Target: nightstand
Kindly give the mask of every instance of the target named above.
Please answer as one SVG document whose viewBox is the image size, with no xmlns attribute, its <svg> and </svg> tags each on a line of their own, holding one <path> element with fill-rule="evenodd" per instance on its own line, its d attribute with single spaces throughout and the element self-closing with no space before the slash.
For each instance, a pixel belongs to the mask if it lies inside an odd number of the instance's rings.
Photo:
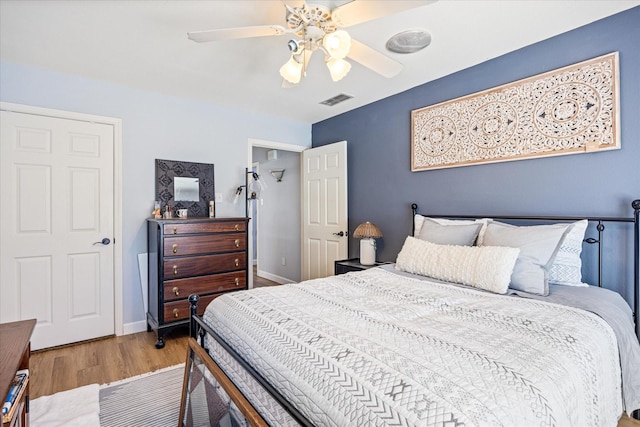
<svg viewBox="0 0 640 427">
<path fill-rule="evenodd" d="M 337 275 L 342 274 L 353 271 L 360 271 L 386 264 L 389 264 L 385 262 L 377 262 L 373 265 L 362 265 L 359 260 L 359 258 L 352 258 L 354 259 L 340 260 L 336 260 L 334 264 L 334 274 Z"/>
</svg>

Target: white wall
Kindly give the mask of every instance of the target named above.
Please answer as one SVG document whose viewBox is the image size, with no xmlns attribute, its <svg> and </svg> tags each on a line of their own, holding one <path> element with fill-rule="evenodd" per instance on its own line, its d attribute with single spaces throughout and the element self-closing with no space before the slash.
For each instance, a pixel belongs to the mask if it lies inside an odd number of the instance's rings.
<svg viewBox="0 0 640 427">
<path fill-rule="evenodd" d="M 280 283 L 292 283 L 301 281 L 301 200 L 300 153 L 288 151 L 277 150 L 277 160 L 268 160 L 266 153 L 272 149 L 260 147 L 254 147 L 252 153 L 254 162 L 258 162 L 261 178 L 267 182 L 267 189 L 262 192 L 257 221 L 259 226 L 258 241 L 258 275 Z M 268 171 L 277 169 L 286 169 L 281 182 L 277 182 Z M 281 264 L 284 257 L 285 265 Z"/>
<path fill-rule="evenodd" d="M 153 206 L 155 186 L 154 179 L 155 158 L 211 163 L 215 165 L 215 191 L 224 193 L 225 201 L 216 205 L 217 216 L 233 216 L 244 215 L 244 204 L 231 204 L 233 190 L 243 182 L 247 156 L 247 139 L 253 138 L 306 146 L 311 145 L 311 125 L 243 111 L 228 109 L 217 105 L 150 92 L 113 84 L 0 61 L 0 101 L 118 118 L 122 119 L 123 135 L 123 243 L 123 311 L 125 331 L 144 330 L 144 312 L 138 274 L 137 253 L 146 252 L 146 234 L 145 219 L 149 217 Z"/>
</svg>

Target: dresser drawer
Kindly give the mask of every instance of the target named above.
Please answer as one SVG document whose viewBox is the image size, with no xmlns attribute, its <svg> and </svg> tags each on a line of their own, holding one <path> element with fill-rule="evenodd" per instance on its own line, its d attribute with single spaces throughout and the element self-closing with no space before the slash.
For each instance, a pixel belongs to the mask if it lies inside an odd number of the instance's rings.
<svg viewBox="0 0 640 427">
<path fill-rule="evenodd" d="M 198 256 L 170 259 L 164 259 L 163 264 L 164 280 L 169 280 L 194 276 L 202 276 L 222 272 L 226 272 L 240 270 L 246 271 L 246 252 L 224 254 Z"/>
<path fill-rule="evenodd" d="M 204 294 L 214 292 L 221 292 L 245 289 L 246 283 L 246 273 L 244 270 L 235 272 L 172 280 L 164 281 L 164 301 L 168 301 L 187 298 L 189 294 Z"/>
<path fill-rule="evenodd" d="M 164 322 L 171 322 L 181 320 L 188 319 L 190 314 L 190 305 L 188 299 L 165 303 L 164 306 Z M 203 315 L 204 312 L 209 303 L 222 294 L 216 294 L 207 296 L 201 297 L 198 303 L 197 312 L 198 315 Z"/>
<path fill-rule="evenodd" d="M 209 233 L 234 232 L 244 232 L 246 229 L 246 223 L 244 220 L 240 221 L 210 222 L 180 223 L 173 224 L 169 223 L 163 225 L 163 229 L 165 236 L 173 235 L 186 234 Z"/>
<path fill-rule="evenodd" d="M 186 255 L 244 250 L 246 246 L 246 234 L 242 233 L 229 233 L 225 234 L 204 235 L 175 237 L 165 237 L 163 245 L 165 257 L 177 255 Z"/>
</svg>

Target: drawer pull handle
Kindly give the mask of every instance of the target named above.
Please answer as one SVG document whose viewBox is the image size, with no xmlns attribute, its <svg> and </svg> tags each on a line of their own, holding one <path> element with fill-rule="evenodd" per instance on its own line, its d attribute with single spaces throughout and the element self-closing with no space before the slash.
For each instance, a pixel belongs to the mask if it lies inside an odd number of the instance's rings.
<svg viewBox="0 0 640 427">
<path fill-rule="evenodd" d="M 235 286 L 239 286 L 239 279 L 237 276 L 234 281 L 235 281 Z"/>
<path fill-rule="evenodd" d="M 177 309 L 173 309 L 173 313 L 175 318 L 178 318 L 179 316 L 179 310 Z"/>
<path fill-rule="evenodd" d="M 237 238 L 234 242 L 235 243 L 235 247 L 238 248 L 239 248 L 240 244 L 240 242 Z"/>
<path fill-rule="evenodd" d="M 179 288 L 177 287 L 173 287 L 172 292 L 177 296 L 179 296 Z"/>
<path fill-rule="evenodd" d="M 174 254 L 176 254 L 178 250 L 178 246 L 177 244 L 173 244 L 172 246 L 172 250 Z"/>
<path fill-rule="evenodd" d="M 177 227 L 173 227 L 173 234 L 177 234 Z"/>
<path fill-rule="evenodd" d="M 240 229 L 239 224 L 235 224 L 234 227 L 235 230 L 238 231 Z"/>
<path fill-rule="evenodd" d="M 174 275 L 178 274 L 178 269 L 177 265 L 174 265 L 173 267 L 173 271 Z"/>
<path fill-rule="evenodd" d="M 240 263 L 239 264 L 239 259 L 235 259 L 234 262 L 235 262 L 235 266 L 238 267 Z"/>
</svg>

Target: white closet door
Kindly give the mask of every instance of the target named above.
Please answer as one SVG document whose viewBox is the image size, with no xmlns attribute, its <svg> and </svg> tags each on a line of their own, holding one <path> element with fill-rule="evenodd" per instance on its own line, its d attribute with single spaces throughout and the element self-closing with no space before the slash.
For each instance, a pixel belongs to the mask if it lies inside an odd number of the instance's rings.
<svg viewBox="0 0 640 427">
<path fill-rule="evenodd" d="M 34 350 L 114 334 L 114 249 L 113 126 L 109 125 L 29 114 L 1 111 L 0 184 L 0 217 L 2 224 L 0 231 L 0 321 L 5 322 L 34 318 L 38 321 L 31 343 Z"/>
</svg>

